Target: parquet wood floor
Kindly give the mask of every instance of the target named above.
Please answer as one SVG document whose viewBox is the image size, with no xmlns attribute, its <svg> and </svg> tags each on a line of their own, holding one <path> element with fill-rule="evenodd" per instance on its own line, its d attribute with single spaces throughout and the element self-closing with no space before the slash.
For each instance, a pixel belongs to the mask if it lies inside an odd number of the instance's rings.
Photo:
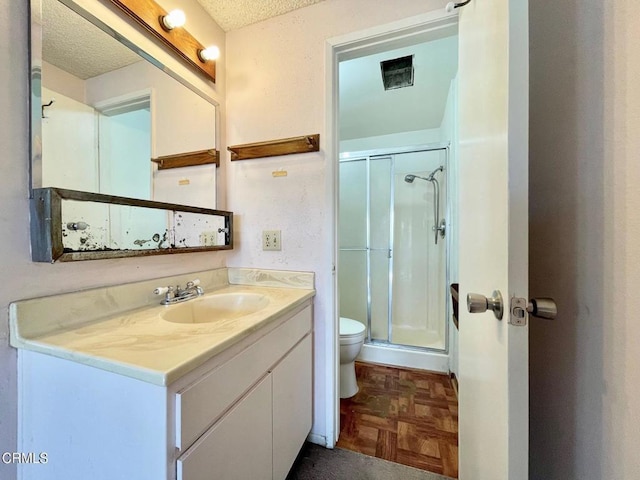
<svg viewBox="0 0 640 480">
<path fill-rule="evenodd" d="M 448 375 L 418 370 L 356 362 L 356 374 L 360 390 L 353 398 L 340 400 L 340 414 L 341 430 L 337 446 L 339 447 L 455 478 L 458 478 L 458 402 Z"/>
</svg>

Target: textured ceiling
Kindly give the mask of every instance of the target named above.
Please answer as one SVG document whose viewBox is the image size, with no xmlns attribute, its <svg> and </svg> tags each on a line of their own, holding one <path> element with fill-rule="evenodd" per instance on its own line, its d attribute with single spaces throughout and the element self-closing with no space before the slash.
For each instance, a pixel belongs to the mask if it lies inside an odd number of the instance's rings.
<svg viewBox="0 0 640 480">
<path fill-rule="evenodd" d="M 81 79 L 87 79 L 125 66 L 141 60 L 139 56 L 127 48 L 73 11 L 56 0 L 43 0 L 42 8 L 43 20 L 43 59 Z"/>
<path fill-rule="evenodd" d="M 42 0 L 43 28 L 43 59 L 81 79 L 87 79 L 125 66 L 140 60 L 140 57 L 57 0 Z M 223 30 L 227 31 L 235 29 L 295 10 L 325 0 L 196 0 Z"/>
<path fill-rule="evenodd" d="M 324 0 L 197 0 L 215 21 L 224 31 L 228 31 L 232 30 L 295 10 Z"/>
</svg>

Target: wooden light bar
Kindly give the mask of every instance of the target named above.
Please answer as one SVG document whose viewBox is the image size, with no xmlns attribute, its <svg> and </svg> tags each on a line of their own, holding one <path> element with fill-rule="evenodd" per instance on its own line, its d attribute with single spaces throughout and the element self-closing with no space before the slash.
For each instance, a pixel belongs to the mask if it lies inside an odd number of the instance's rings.
<svg viewBox="0 0 640 480">
<path fill-rule="evenodd" d="M 215 60 L 202 61 L 198 53 L 206 48 L 182 27 L 166 30 L 161 25 L 161 18 L 167 15 L 166 11 L 153 0 L 111 0 L 111 2 L 135 20 L 158 39 L 164 43 L 188 63 L 207 76 L 215 83 L 216 69 Z"/>
</svg>

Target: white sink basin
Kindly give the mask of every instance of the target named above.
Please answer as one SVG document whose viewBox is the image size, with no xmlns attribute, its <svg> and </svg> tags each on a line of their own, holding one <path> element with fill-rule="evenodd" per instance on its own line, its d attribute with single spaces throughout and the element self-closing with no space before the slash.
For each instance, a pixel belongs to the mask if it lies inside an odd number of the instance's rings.
<svg viewBox="0 0 640 480">
<path fill-rule="evenodd" d="M 256 312 L 266 307 L 269 303 L 269 299 L 266 295 L 251 293 L 229 293 L 225 294 L 215 294 L 210 296 L 187 301 L 184 303 L 167 307 L 167 310 L 161 315 L 164 320 L 175 323 L 208 323 L 239 318 Z"/>
</svg>

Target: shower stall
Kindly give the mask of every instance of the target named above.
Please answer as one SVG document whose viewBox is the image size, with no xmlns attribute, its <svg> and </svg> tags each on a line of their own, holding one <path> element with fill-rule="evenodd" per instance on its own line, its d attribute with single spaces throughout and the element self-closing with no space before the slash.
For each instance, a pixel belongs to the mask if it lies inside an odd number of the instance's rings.
<svg viewBox="0 0 640 480">
<path fill-rule="evenodd" d="M 338 280 L 340 316 L 358 320 L 366 326 L 367 335 L 360 358 L 368 361 L 443 371 L 447 371 L 448 304 L 447 297 L 448 271 L 447 193 L 449 147 L 439 144 L 411 148 L 344 153 L 340 155 L 339 178 L 339 243 Z"/>
</svg>

